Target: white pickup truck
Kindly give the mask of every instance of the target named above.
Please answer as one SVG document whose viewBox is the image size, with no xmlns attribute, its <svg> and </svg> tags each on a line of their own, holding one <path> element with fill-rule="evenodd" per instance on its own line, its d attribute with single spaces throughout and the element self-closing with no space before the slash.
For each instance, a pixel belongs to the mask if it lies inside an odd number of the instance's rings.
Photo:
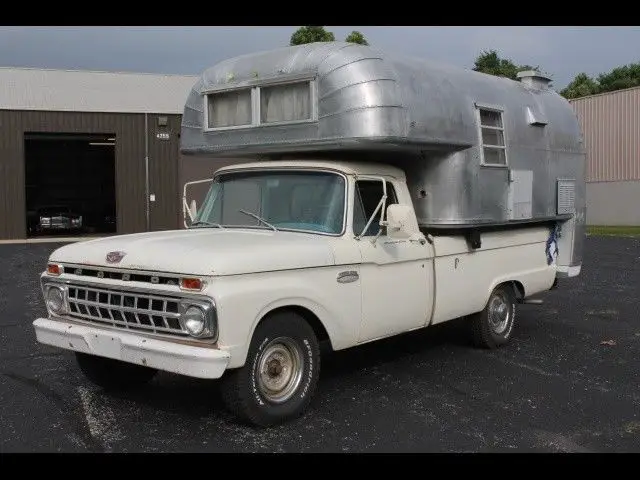
<svg viewBox="0 0 640 480">
<path fill-rule="evenodd" d="M 495 348 L 507 343 L 513 334 L 517 303 L 557 286 L 557 278 L 580 274 L 584 228 L 584 154 L 575 115 L 566 101 L 545 86 L 545 78 L 533 71 L 518 82 L 467 71 L 395 60 L 361 45 L 324 42 L 239 57 L 205 71 L 189 96 L 182 122 L 182 151 L 212 158 L 248 154 L 251 161 L 217 169 L 207 195 L 197 210 L 187 208 L 188 229 L 115 236 L 67 245 L 53 252 L 41 281 L 49 317 L 33 321 L 39 342 L 75 351 L 79 365 L 88 378 L 105 388 L 128 388 L 149 381 L 160 370 L 198 378 L 219 379 L 227 407 L 250 424 L 267 426 L 301 415 L 312 399 L 321 367 L 320 342 L 339 350 L 466 316 L 472 338 L 480 347 Z"/>
<path fill-rule="evenodd" d="M 267 425 L 297 415 L 307 406 L 315 390 L 320 370 L 319 342 L 327 339 L 334 351 L 468 315 L 475 343 L 492 348 L 507 343 L 513 332 L 517 300 L 551 289 L 556 278 L 556 266 L 547 262 L 548 227 L 535 226 L 512 231 L 486 234 L 480 249 L 472 250 L 462 236 L 426 236 L 420 232 L 402 171 L 385 165 L 310 161 L 290 161 L 238 165 L 221 169 L 189 230 L 125 235 L 67 245 L 53 252 L 41 281 L 50 317 L 35 320 L 38 341 L 76 351 L 80 367 L 89 378 L 104 387 L 127 386 L 150 380 L 157 369 L 200 378 L 222 378 L 224 398 L 231 409 L 254 424 Z"/>
</svg>

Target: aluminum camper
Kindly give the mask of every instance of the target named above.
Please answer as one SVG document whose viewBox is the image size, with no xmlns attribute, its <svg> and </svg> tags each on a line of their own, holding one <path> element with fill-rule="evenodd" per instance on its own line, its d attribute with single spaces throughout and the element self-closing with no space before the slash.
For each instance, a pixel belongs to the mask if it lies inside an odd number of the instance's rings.
<svg viewBox="0 0 640 480">
<path fill-rule="evenodd" d="M 102 387 L 127 388 L 149 381 L 159 369 L 198 378 L 220 379 L 225 405 L 245 422 L 266 427 L 296 417 L 309 407 L 319 379 L 322 342 L 335 351 L 463 317 L 475 345 L 492 349 L 508 344 L 514 333 L 516 306 L 562 284 L 557 279 L 580 274 L 584 233 L 584 157 L 578 123 L 568 103 L 549 87 L 549 79 L 537 72 L 523 72 L 518 82 L 414 59 L 402 59 L 362 45 L 328 42 L 278 49 L 229 59 L 204 71 L 186 101 L 181 136 L 182 152 L 209 158 L 241 157 L 244 161 L 215 171 L 205 200 L 198 206 L 184 198 L 188 229 L 117 236 L 64 246 L 53 252 L 40 279 L 49 316 L 33 321 L 38 341 L 74 351 L 86 377 Z"/>
<path fill-rule="evenodd" d="M 186 154 L 197 153 L 212 157 L 301 158 L 304 153 L 331 159 L 360 159 L 390 163 L 405 171 L 419 226 L 432 229 L 486 227 L 509 223 L 560 221 L 564 238 L 558 265 L 567 272 L 581 266 L 585 226 L 585 152 L 577 118 L 570 104 L 550 87 L 550 79 L 536 71 L 520 72 L 518 81 L 416 59 L 384 54 L 370 47 L 338 42 L 327 42 L 284 48 L 228 59 L 205 71 L 189 95 L 184 112 L 182 128 L 182 151 Z"/>
</svg>

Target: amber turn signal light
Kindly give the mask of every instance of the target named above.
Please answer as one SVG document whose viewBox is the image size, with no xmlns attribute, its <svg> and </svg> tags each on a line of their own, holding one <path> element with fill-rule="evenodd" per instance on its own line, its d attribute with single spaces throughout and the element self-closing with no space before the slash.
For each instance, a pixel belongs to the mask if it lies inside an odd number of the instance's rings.
<svg viewBox="0 0 640 480">
<path fill-rule="evenodd" d="M 60 265 L 54 264 L 48 264 L 47 267 L 47 273 L 51 275 L 59 275 L 63 273 L 63 269 Z"/>
<path fill-rule="evenodd" d="M 203 284 L 201 279 L 195 278 L 181 278 L 180 282 L 180 286 L 182 289 L 199 291 L 202 290 Z"/>
</svg>

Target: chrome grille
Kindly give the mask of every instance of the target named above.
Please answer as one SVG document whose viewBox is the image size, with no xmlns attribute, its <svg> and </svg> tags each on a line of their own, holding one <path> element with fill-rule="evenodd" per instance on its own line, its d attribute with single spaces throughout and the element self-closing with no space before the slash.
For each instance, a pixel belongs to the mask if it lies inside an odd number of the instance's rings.
<svg viewBox="0 0 640 480">
<path fill-rule="evenodd" d="M 90 267 L 79 265 L 63 264 L 65 272 L 74 275 L 87 277 L 113 279 L 123 281 L 131 281 L 155 284 L 160 285 L 179 285 L 179 276 L 173 276 L 165 274 L 150 272 L 144 272 L 132 270 L 113 269 L 113 268 Z"/>
<path fill-rule="evenodd" d="M 85 286 L 70 285 L 67 290 L 69 309 L 69 316 L 98 324 L 109 325 L 125 329 L 139 330 L 160 333 L 187 336 L 189 335 L 181 328 L 179 320 L 180 314 L 180 299 L 173 297 L 135 292 L 114 290 Z"/>
</svg>

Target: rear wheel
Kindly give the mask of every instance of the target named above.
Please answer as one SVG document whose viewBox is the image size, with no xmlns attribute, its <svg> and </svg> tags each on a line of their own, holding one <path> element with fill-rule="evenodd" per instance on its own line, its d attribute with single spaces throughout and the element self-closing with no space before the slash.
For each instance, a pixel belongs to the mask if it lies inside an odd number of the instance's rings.
<svg viewBox="0 0 640 480">
<path fill-rule="evenodd" d="M 482 348 L 495 349 L 509 342 L 512 336 L 515 321 L 516 307 L 516 300 L 513 288 L 509 285 L 500 285 L 493 290 L 485 307 L 482 311 L 472 315 L 470 319 L 473 342 L 478 347 Z"/>
<path fill-rule="evenodd" d="M 309 404 L 316 388 L 320 369 L 320 355 L 318 342 L 313 330 L 305 320 L 296 314 L 288 312 L 277 314 L 263 321 L 257 328 L 253 336 L 245 365 L 238 369 L 227 372 L 222 379 L 222 392 L 224 401 L 228 409 L 244 421 L 253 425 L 266 427 L 292 419 L 302 414 Z"/>
<path fill-rule="evenodd" d="M 152 368 L 141 366 L 120 361 L 79 352 L 76 352 L 76 359 L 79 367 L 83 373 L 90 381 L 106 390 L 128 390 L 148 383 L 157 374 L 157 370 Z"/>
</svg>

